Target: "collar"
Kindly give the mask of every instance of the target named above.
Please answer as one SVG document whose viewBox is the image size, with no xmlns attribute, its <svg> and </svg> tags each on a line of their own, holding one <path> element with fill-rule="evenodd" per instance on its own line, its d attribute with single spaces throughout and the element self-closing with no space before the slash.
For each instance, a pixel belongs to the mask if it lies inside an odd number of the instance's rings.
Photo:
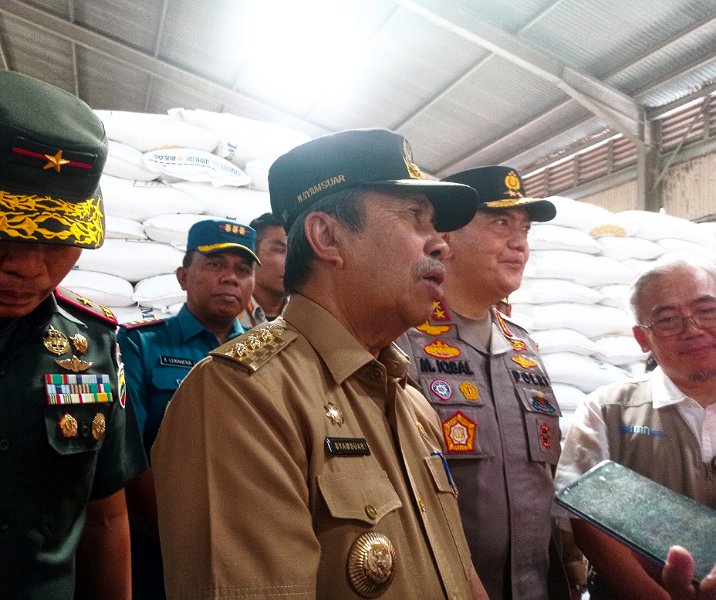
<svg viewBox="0 0 716 600">
<path fill-rule="evenodd" d="M 651 375 L 652 385 L 652 402 L 655 409 L 677 404 L 689 399 L 665 374 L 661 368 L 657 366 L 653 371 Z"/>
<path fill-rule="evenodd" d="M 337 384 L 341 384 L 364 366 L 376 360 L 337 320 L 332 314 L 319 305 L 298 293 L 292 293 L 283 313 L 283 318 L 306 339 L 321 358 Z M 406 355 L 392 344 L 381 351 L 377 360 L 384 365 L 389 375 L 406 380 L 409 361 Z"/>
<path fill-rule="evenodd" d="M 183 341 L 187 341 L 205 331 L 213 336 L 214 334 L 208 331 L 203 325 L 191 312 L 185 303 L 181 308 L 179 312 L 174 318 L 179 327 L 180 334 Z M 238 319 L 235 317 L 231 330 L 227 339 L 231 339 L 243 333 L 243 329 L 239 323 Z"/>
</svg>

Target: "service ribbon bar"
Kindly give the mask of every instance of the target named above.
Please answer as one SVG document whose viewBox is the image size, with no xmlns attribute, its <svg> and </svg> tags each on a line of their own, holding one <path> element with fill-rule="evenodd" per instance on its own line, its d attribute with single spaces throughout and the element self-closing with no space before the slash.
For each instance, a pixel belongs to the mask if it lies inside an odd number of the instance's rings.
<svg viewBox="0 0 716 600">
<path fill-rule="evenodd" d="M 112 394 L 110 378 L 108 374 L 45 374 L 45 382 L 47 405 L 101 403 L 108 403 L 112 401 Z"/>
</svg>

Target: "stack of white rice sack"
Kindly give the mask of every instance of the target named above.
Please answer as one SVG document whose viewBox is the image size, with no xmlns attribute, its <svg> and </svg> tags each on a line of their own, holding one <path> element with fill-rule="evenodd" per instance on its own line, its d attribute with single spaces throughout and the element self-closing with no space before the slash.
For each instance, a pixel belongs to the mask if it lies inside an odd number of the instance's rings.
<svg viewBox="0 0 716 600">
<path fill-rule="evenodd" d="M 645 355 L 632 336 L 633 319 L 627 305 L 629 283 L 642 269 L 665 253 L 700 254 L 716 262 L 716 228 L 663 214 L 635 210 L 613 213 L 597 206 L 561 197 L 550 197 L 557 208 L 557 216 L 551 222 L 534 224 L 530 233 L 530 255 L 521 288 L 511 295 L 513 317 L 530 330 L 537 343 L 563 412 L 563 431 L 567 428 L 574 410 L 581 399 L 599 386 L 644 372 Z"/>
<path fill-rule="evenodd" d="M 95 111 L 103 122 L 109 139 L 109 155 L 101 183 L 106 219 L 106 239 L 102 248 L 84 252 L 62 285 L 110 308 L 122 323 L 149 317 L 159 317 L 176 313 L 186 298 L 174 274 L 183 257 L 188 230 L 195 222 L 208 218 L 226 218 L 245 224 L 270 209 L 267 177 L 268 169 L 275 158 L 309 139 L 307 135 L 276 125 L 225 113 L 214 113 L 202 110 L 172 109 L 166 114 L 151 114 L 114 111 Z"/>
</svg>

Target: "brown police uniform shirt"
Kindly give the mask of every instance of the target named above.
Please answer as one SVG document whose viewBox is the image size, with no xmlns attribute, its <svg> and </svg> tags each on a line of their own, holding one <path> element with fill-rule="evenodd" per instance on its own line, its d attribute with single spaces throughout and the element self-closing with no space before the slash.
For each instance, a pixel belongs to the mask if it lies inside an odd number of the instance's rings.
<svg viewBox="0 0 716 600">
<path fill-rule="evenodd" d="M 457 503 L 439 452 L 441 446 L 437 420 L 424 398 L 407 384 L 407 359 L 396 347 L 388 347 L 375 360 L 328 312 L 299 294 L 293 294 L 282 318 L 259 327 L 220 347 L 191 371 L 170 403 L 152 452 L 157 491 L 166 587 L 169 598 L 360 598 L 355 588 L 387 598 L 402 599 L 469 598 L 471 561 L 460 523 Z M 388 539 L 394 549 L 394 563 L 387 550 Z"/>
<path fill-rule="evenodd" d="M 436 305 L 430 320 L 422 326 L 411 329 L 397 341 L 411 357 L 410 375 L 419 380 L 424 393 L 439 416 L 450 467 L 459 491 L 459 503 L 465 531 L 477 572 L 491 599 L 511 598 L 515 600 L 567 598 L 569 591 L 565 573 L 558 557 L 559 533 L 551 517 L 553 498 L 552 468 L 557 462 L 560 451 L 559 408 L 535 344 L 521 327 L 491 310 L 491 331 L 489 347 L 476 338 L 475 322 L 465 319 L 441 302 Z"/>
</svg>

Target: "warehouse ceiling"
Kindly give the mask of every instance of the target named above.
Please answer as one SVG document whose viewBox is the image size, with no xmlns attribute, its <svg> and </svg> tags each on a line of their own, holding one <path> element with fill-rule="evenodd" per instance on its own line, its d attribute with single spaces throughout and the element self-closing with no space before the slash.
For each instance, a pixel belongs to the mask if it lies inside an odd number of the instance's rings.
<svg viewBox="0 0 716 600">
<path fill-rule="evenodd" d="M 488 164 L 511 164 L 525 173 L 619 133 L 641 147 L 654 145 L 649 123 L 672 109 L 716 91 L 716 0 L 43 0 L 0 0 L 0 67 L 34 76 L 76 93 L 95 109 L 164 113 L 175 106 L 227 112 L 289 126 L 314 136 L 346 128 L 385 127 L 402 132 L 411 142 L 416 160 L 429 175 L 440 177 L 461 169 Z"/>
</svg>

